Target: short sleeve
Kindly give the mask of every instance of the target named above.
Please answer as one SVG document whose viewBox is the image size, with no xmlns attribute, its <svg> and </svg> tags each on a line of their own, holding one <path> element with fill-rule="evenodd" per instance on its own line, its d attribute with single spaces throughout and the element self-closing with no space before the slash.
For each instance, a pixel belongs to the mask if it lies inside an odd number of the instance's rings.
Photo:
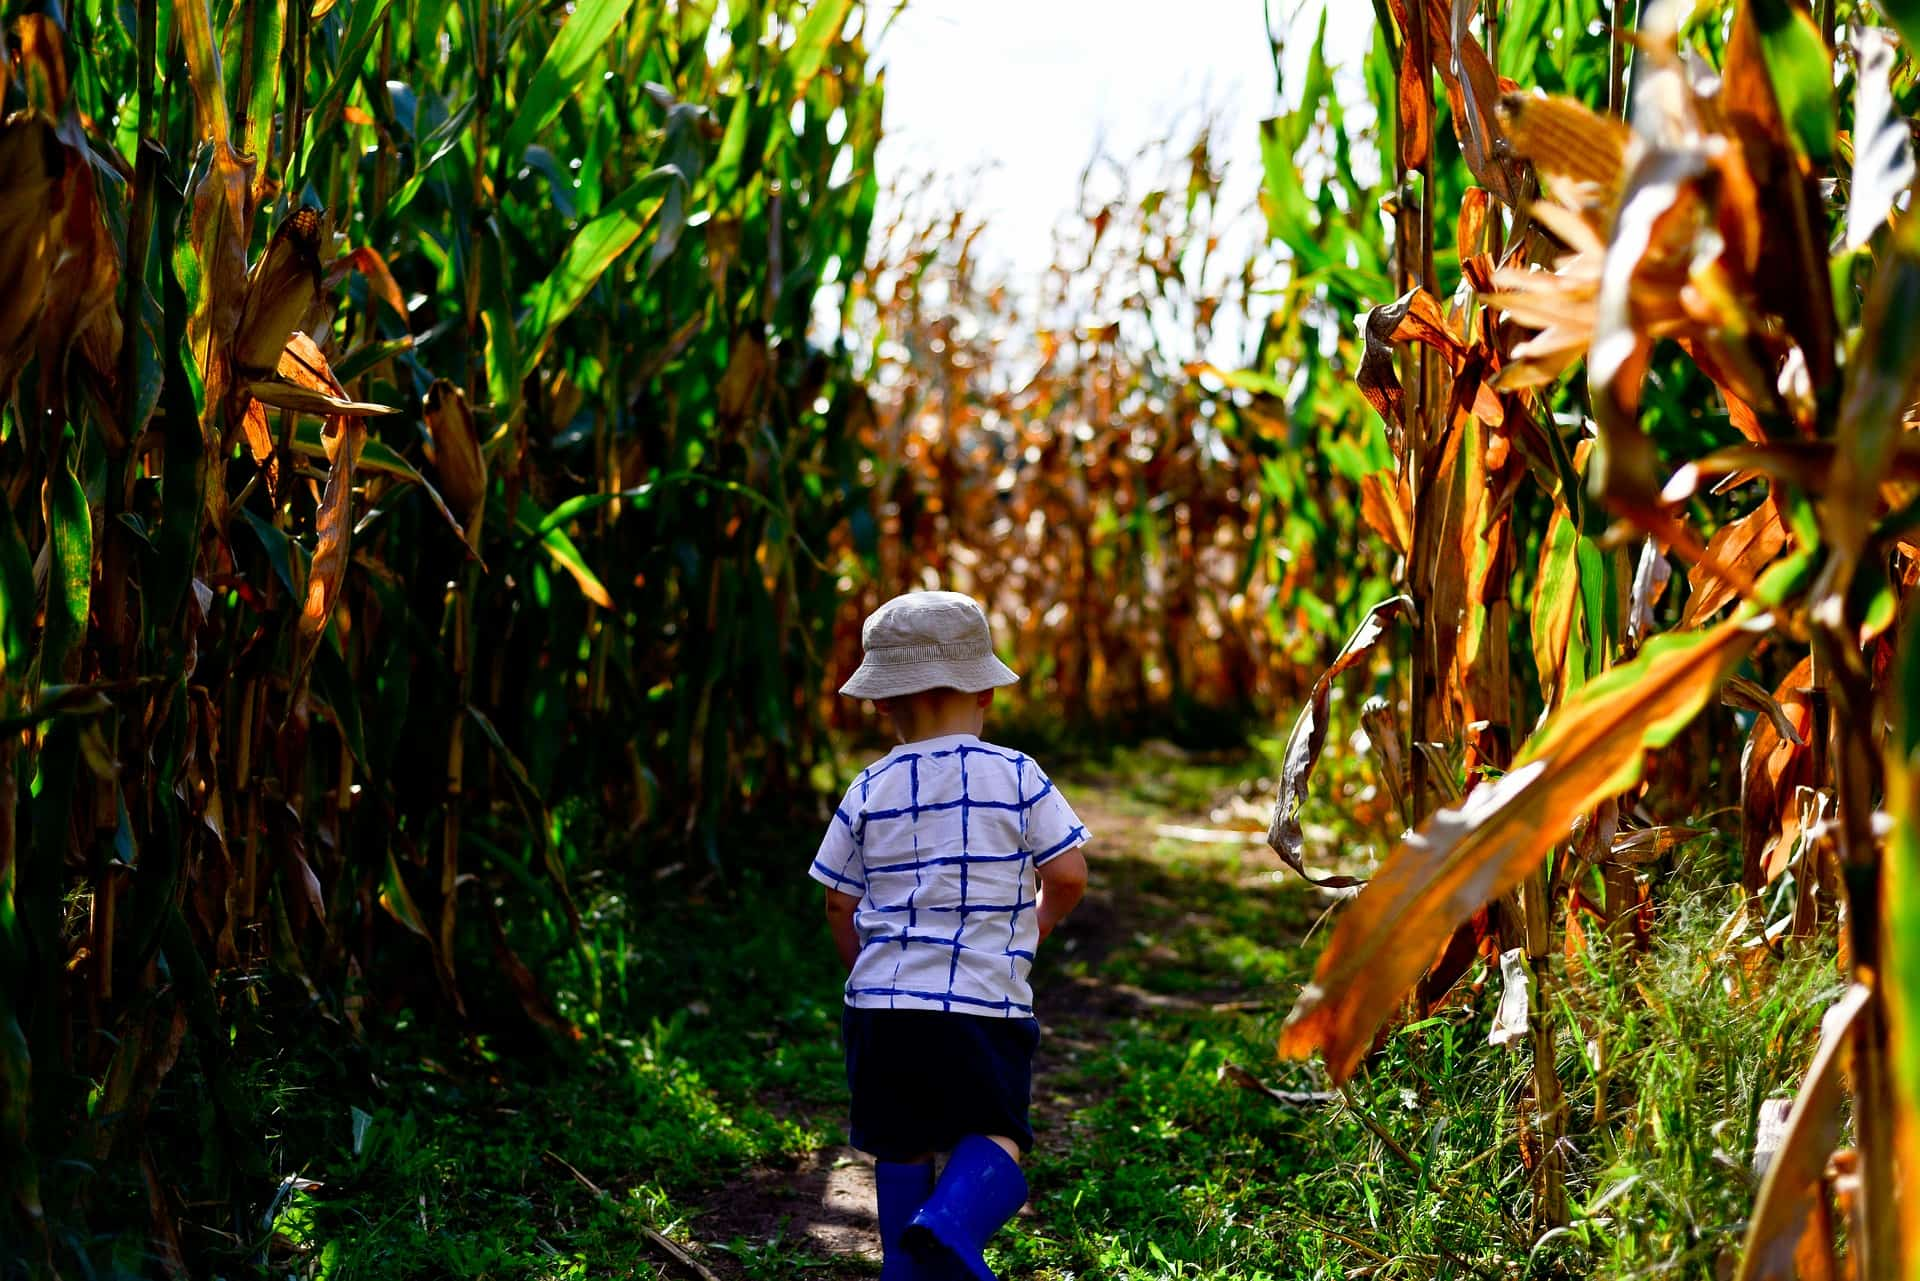
<svg viewBox="0 0 1920 1281">
<path fill-rule="evenodd" d="M 863 895 L 866 889 L 862 851 L 862 823 L 855 794 L 851 789 L 836 810 L 809 870 L 811 878 L 830 888 L 852 895 Z"/>
<path fill-rule="evenodd" d="M 1037 789 L 1022 798 L 1025 809 L 1023 819 L 1024 849 L 1032 855 L 1036 866 L 1042 865 L 1057 856 L 1087 842 L 1090 834 L 1052 780 L 1035 766 L 1028 786 Z"/>
</svg>

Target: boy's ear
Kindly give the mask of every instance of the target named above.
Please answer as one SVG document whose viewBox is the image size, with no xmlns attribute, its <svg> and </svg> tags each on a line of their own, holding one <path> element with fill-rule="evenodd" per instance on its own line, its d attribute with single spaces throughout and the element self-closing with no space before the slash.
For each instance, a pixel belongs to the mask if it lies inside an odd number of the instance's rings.
<svg viewBox="0 0 1920 1281">
<path fill-rule="evenodd" d="M 989 708 L 994 699 L 995 691 L 992 687 L 975 693 L 976 705 L 983 710 Z"/>
</svg>

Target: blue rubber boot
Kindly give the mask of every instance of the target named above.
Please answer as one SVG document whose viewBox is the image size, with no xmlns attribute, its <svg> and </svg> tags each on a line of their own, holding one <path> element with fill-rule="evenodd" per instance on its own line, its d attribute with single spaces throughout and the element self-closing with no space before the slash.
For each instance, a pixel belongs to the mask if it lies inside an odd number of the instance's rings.
<svg viewBox="0 0 1920 1281">
<path fill-rule="evenodd" d="M 877 1161 L 874 1165 L 878 1224 L 883 1247 L 882 1281 L 922 1281 L 923 1275 L 901 1244 L 901 1236 L 908 1223 L 934 1190 L 934 1169 L 931 1162 L 908 1163 Z"/>
<path fill-rule="evenodd" d="M 1019 1164 L 989 1138 L 975 1134 L 958 1142 L 934 1191 L 906 1229 L 901 1239 L 907 1250 L 925 1262 L 934 1277 L 998 1281 L 982 1256 L 985 1245 L 1018 1211 L 1027 1198 L 1027 1184 Z"/>
</svg>

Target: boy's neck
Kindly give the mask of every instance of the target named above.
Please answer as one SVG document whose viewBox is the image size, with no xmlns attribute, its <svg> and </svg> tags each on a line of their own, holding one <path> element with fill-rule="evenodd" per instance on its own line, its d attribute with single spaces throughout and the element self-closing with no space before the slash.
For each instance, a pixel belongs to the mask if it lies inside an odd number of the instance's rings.
<svg viewBox="0 0 1920 1281">
<path fill-rule="evenodd" d="M 896 729 L 902 743 L 910 743 L 960 735 L 979 737 L 984 727 L 984 718 L 977 714 L 969 720 L 960 718 L 948 718 L 919 722 L 912 725 L 898 725 Z"/>
<path fill-rule="evenodd" d="M 894 709 L 895 730 L 901 741 L 907 743 L 957 735 L 980 736 L 984 727 L 985 709 L 977 704 L 970 695 L 962 698 L 903 699 Z"/>
</svg>

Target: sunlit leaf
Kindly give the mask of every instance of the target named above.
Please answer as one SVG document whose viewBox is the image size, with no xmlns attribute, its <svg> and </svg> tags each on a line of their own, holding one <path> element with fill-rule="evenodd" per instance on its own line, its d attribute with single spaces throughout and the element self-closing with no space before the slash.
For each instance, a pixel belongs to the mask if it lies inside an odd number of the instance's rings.
<svg viewBox="0 0 1920 1281">
<path fill-rule="evenodd" d="M 1782 115 L 1797 148 L 1816 165 L 1824 165 L 1832 156 L 1837 126 L 1830 55 L 1812 13 L 1789 0 L 1750 0 L 1764 58 Z"/>
<path fill-rule="evenodd" d="M 1847 214 L 1845 246 L 1854 251 L 1864 246 L 1887 221 L 1898 197 L 1911 186 L 1915 172 L 1910 127 L 1895 105 L 1889 81 L 1895 62 L 1894 48 L 1885 33 L 1875 27 L 1858 28 L 1854 41 L 1858 62 L 1853 140 L 1853 175 Z"/>
<path fill-rule="evenodd" d="M 246 391 L 257 400 L 275 408 L 318 416 L 339 416 L 359 418 L 388 415 L 400 412 L 397 408 L 366 402 L 352 401 L 289 383 L 257 381 L 246 383 Z"/>
<path fill-rule="evenodd" d="M 54 574 L 49 579 L 47 616 L 42 665 L 42 679 L 60 679 L 64 673 L 66 655 L 84 638 L 87 628 L 93 570 L 92 516 L 87 499 L 69 460 L 54 469 L 47 482 L 46 517 L 53 553 Z"/>
<path fill-rule="evenodd" d="M 229 111 L 221 72 L 218 45 L 206 0 L 181 0 L 173 8 L 188 62 L 189 76 L 196 105 L 200 139 L 219 145 L 231 143 Z"/>
<path fill-rule="evenodd" d="M 1387 1020 L 1459 923 L 1531 873 L 1554 845 L 1568 838 L 1575 817 L 1639 779 L 1646 750 L 1666 744 L 1714 697 L 1721 681 L 1744 658 L 1772 621 L 1743 615 L 1708 631 L 1655 638 L 1634 661 L 1615 668 L 1581 688 L 1530 738 L 1505 776 L 1476 788 L 1459 806 L 1440 811 L 1395 851 L 1347 907 L 1282 1033 L 1279 1050 L 1290 1058 L 1321 1052 L 1334 1079 L 1344 1081 L 1356 1070 L 1377 1028 Z"/>
<path fill-rule="evenodd" d="M 352 521 L 351 506 L 354 473 L 366 431 L 358 417 L 344 416 L 331 420 L 328 451 L 330 467 L 326 485 L 316 516 L 316 541 L 300 618 L 300 631 L 310 642 L 316 640 L 331 620 L 347 568 Z"/>
<path fill-rule="evenodd" d="M 636 182 L 575 236 L 552 273 L 531 292 L 525 317 L 518 327 L 519 377 L 539 362 L 561 322 L 574 310 L 619 257 L 638 239 L 659 211 L 666 185 L 685 181 L 676 169 L 657 169 Z"/>
<path fill-rule="evenodd" d="M 603 584 L 588 566 L 578 549 L 562 530 L 551 525 L 546 514 L 530 499 L 522 494 L 514 523 L 521 534 L 531 537 L 536 530 L 545 529 L 538 537 L 538 542 L 555 563 L 572 575 L 584 595 L 602 608 L 612 608 L 612 598 Z"/>
<path fill-rule="evenodd" d="M 1580 601 L 1578 557 L 1579 532 L 1565 506 L 1556 504 L 1540 544 L 1537 580 L 1531 606 L 1531 638 L 1543 705 L 1553 708 L 1567 689 L 1567 675 Z"/>
<path fill-rule="evenodd" d="M 1910 615 L 1903 631 L 1888 693 L 1890 724 L 1884 745 L 1885 806 L 1892 820 L 1882 871 L 1881 900 L 1884 917 L 1883 983 L 1893 1095 L 1897 1101 L 1893 1124 L 1896 1159 L 1901 1170 L 1920 1169 L 1920 620 Z M 1901 1237 L 1906 1250 L 1920 1249 L 1920 1202 L 1905 1196 L 1900 1201 Z"/>
<path fill-rule="evenodd" d="M 519 96 L 515 113 L 504 137 L 503 150 L 511 163 L 518 164 L 520 156 L 564 106 L 587 82 L 599 54 L 631 7 L 631 0 L 584 0 L 574 5 L 557 35 L 548 43 L 542 59 L 524 93 Z"/>
</svg>

